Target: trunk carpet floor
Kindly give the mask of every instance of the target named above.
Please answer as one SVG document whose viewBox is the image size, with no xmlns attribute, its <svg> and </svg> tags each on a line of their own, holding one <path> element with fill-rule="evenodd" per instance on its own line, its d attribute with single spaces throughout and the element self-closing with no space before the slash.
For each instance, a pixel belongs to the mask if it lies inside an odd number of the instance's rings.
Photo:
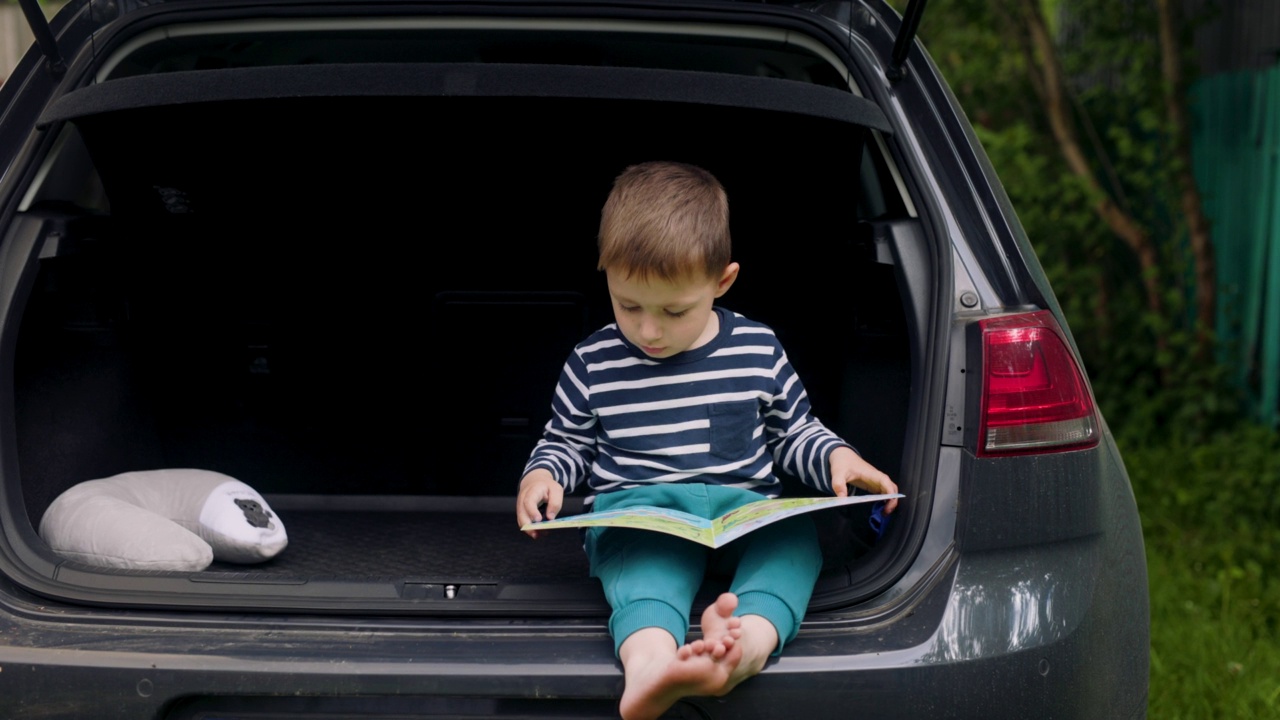
<svg viewBox="0 0 1280 720">
<path fill-rule="evenodd" d="M 535 541 L 518 531 L 513 512 L 365 511 L 303 510 L 280 510 L 290 543 L 275 559 L 252 566 L 215 562 L 206 572 L 245 575 L 247 581 L 258 575 L 354 579 L 369 578 L 580 580 L 589 577 L 579 531 L 568 529 L 548 532 Z"/>
</svg>

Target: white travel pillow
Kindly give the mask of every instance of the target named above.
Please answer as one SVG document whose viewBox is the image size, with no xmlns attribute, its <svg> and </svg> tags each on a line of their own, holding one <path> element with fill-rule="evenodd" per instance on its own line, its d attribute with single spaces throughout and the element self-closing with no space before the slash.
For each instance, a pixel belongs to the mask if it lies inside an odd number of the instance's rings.
<svg viewBox="0 0 1280 720">
<path fill-rule="evenodd" d="M 77 484 L 57 497 L 42 517 L 38 533 L 56 554 L 90 565 L 122 569 L 195 571 L 206 568 L 214 559 L 236 563 L 256 563 L 272 558 L 287 546 L 286 530 L 262 497 L 245 483 L 220 473 L 191 469 L 169 469 L 127 473 Z"/>
</svg>

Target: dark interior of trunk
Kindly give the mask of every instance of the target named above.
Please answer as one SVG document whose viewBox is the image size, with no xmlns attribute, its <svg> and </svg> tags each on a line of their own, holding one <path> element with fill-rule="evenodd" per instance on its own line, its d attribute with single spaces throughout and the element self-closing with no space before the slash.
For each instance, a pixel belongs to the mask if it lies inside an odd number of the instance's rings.
<svg viewBox="0 0 1280 720">
<path fill-rule="evenodd" d="M 349 101 L 339 98 L 195 104 L 104 113 L 75 122 L 111 206 L 106 214 L 50 202 L 32 209 L 66 218 L 56 252 L 46 252 L 31 289 L 16 350 L 15 396 L 21 495 L 33 527 L 55 496 L 77 482 L 134 470 L 201 467 L 241 479 L 271 499 L 291 535 L 288 550 L 262 566 L 216 564 L 204 573 L 232 579 L 393 578 L 425 586 L 456 578 L 584 583 L 586 568 L 573 530 L 532 542 L 516 530 L 513 496 L 525 461 L 550 413 L 551 394 L 563 361 L 575 343 L 611 319 L 603 277 L 595 268 L 595 228 L 613 177 L 629 163 L 669 158 L 703 165 L 728 188 L 739 281 L 720 304 L 773 326 L 806 386 L 816 415 L 892 476 L 901 462 L 911 374 L 906 323 L 893 265 L 877 262 L 867 223 L 889 212 L 865 130 L 839 122 L 786 113 L 673 103 L 436 97 Z M 829 552 L 826 582 L 838 584 L 868 535 L 859 508 L 818 514 Z"/>
</svg>

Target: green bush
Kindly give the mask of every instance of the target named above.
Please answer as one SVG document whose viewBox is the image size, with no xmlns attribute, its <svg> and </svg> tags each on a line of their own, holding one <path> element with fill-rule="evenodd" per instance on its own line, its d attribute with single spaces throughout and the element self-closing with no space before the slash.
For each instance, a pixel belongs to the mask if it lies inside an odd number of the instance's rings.
<svg viewBox="0 0 1280 720">
<path fill-rule="evenodd" d="M 1211 329 L 1196 327 L 1186 224 L 1179 199 L 1177 140 L 1168 125 L 1153 3 L 1100 0 L 1041 0 L 1039 5 L 1053 27 L 1079 140 L 1100 188 L 1092 188 L 1069 169 L 1046 117 L 1043 86 L 1032 80 L 1036 57 L 1019 13 L 1025 4 L 986 0 L 955 0 L 930 5 L 920 29 L 921 38 L 973 123 L 1058 296 L 1089 373 L 1098 401 L 1123 451 L 1142 515 L 1151 591 L 1151 718 L 1280 718 L 1280 520 L 1280 439 L 1275 431 L 1239 425 L 1240 397 L 1204 340 Z M 1151 312 L 1136 254 L 1099 219 L 1096 193 L 1106 193 L 1156 243 L 1156 279 L 1162 312 Z"/>
<path fill-rule="evenodd" d="M 1190 252 L 1180 198 L 1178 141 L 1168 124 L 1154 4 L 1088 0 L 1040 0 L 1046 19 L 1053 27 L 1080 151 L 1086 155 L 1098 187 L 1092 187 L 1069 167 L 1047 117 L 1044 87 L 1035 70 L 1043 61 L 1033 49 L 1017 3 L 982 0 L 954 0 L 930 5 L 920 28 L 921 38 L 970 119 L 1006 190 L 1057 294 L 1084 359 L 1102 408 L 1118 437 L 1131 444 L 1152 443 L 1171 436 L 1197 443 L 1239 416 L 1239 393 L 1203 339 L 1213 330 L 1195 326 Z M 1104 193 L 1151 238 L 1157 255 L 1154 272 L 1162 312 L 1152 312 L 1135 252 L 1103 222 L 1096 206 Z"/>
</svg>

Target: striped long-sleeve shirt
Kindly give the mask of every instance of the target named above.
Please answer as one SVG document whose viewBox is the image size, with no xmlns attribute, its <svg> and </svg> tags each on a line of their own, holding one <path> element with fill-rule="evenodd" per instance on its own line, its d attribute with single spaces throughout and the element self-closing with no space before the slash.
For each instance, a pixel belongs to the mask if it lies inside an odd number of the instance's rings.
<svg viewBox="0 0 1280 720">
<path fill-rule="evenodd" d="M 721 332 L 708 344 L 669 358 L 651 359 L 625 339 L 614 323 L 602 328 L 577 346 L 565 364 L 553 398 L 553 414 L 524 471 L 545 467 L 568 492 L 585 483 L 595 493 L 659 483 L 704 483 L 748 488 L 773 498 L 780 490 L 775 465 L 821 492 L 832 492 L 827 456 L 844 442 L 812 416 L 806 392 L 771 328 L 717 307 Z"/>
</svg>

